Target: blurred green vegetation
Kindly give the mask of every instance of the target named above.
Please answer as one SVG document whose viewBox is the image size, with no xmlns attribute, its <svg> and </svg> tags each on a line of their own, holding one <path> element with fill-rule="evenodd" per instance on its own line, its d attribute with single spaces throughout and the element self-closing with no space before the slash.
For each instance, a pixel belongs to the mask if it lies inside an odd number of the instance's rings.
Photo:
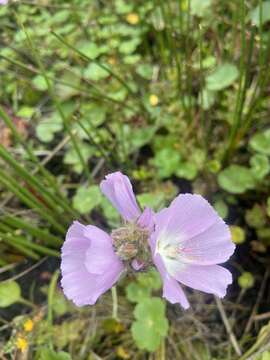
<svg viewBox="0 0 270 360">
<path fill-rule="evenodd" d="M 270 197 L 270 121 L 269 87 L 270 83 L 270 0 L 232 0 L 113 0 L 59 0 L 9 1 L 8 5 L 0 5 L 0 249 L 1 280 L 0 291 L 0 332 L 0 356 L 4 359 L 78 359 L 149 359 L 226 360 L 239 358 L 230 335 L 226 334 L 218 309 L 209 296 L 189 293 L 193 311 L 185 313 L 174 306 L 168 306 L 165 317 L 165 303 L 158 298 L 160 291 L 159 281 L 152 273 L 124 282 L 119 288 L 117 319 L 112 311 L 112 300 L 109 294 L 93 309 L 76 309 L 65 300 L 56 286 L 58 274 L 54 272 L 66 229 L 73 219 L 99 224 L 108 229 L 118 225 L 120 220 L 117 213 L 100 193 L 98 185 L 104 175 L 118 169 L 132 177 L 141 206 L 150 206 L 156 210 L 167 205 L 178 192 L 195 192 L 205 195 L 231 227 L 233 240 L 237 245 L 237 252 L 230 264 L 236 280 L 223 306 L 243 354 L 241 359 L 270 359 L 269 295 Z M 24 285 L 25 270 L 30 284 Z M 33 264 L 37 273 L 31 277 Z"/>
</svg>

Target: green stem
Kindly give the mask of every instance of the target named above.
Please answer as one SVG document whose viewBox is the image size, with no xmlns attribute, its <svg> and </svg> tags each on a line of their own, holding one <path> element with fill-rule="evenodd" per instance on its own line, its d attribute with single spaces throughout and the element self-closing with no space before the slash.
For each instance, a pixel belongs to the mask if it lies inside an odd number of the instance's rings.
<svg viewBox="0 0 270 360">
<path fill-rule="evenodd" d="M 45 219 L 51 224 L 61 233 L 65 233 L 65 228 L 56 221 L 54 217 L 53 217 L 49 214 L 48 209 L 44 204 L 36 200 L 36 196 L 35 198 L 29 191 L 18 184 L 16 180 L 15 180 L 10 176 L 5 173 L 0 169 L 0 181 L 8 190 L 12 192 L 19 198 L 28 206 L 37 212 Z"/>
<path fill-rule="evenodd" d="M 232 126 L 230 130 L 229 138 L 227 146 L 223 156 L 223 161 L 226 162 L 229 158 L 235 145 L 234 146 L 235 142 L 238 132 L 241 125 L 241 103 L 244 104 L 242 99 L 244 95 L 245 91 L 246 82 L 245 77 L 246 76 L 245 71 L 248 70 L 245 66 L 246 46 L 246 32 L 245 9 L 245 1 L 241 0 L 240 9 L 241 35 L 241 46 L 240 71 L 239 82 L 236 103 L 233 118 L 233 122 Z"/>
<path fill-rule="evenodd" d="M 51 279 L 48 291 L 48 300 L 47 298 L 48 306 L 47 321 L 49 330 L 50 338 L 50 345 L 52 348 L 52 342 L 53 322 L 53 303 L 55 291 L 56 291 L 57 283 L 59 276 L 60 273 L 58 269 L 53 275 Z"/>
<path fill-rule="evenodd" d="M 31 250 L 25 247 L 25 245 L 20 243 L 17 243 L 16 240 L 14 242 L 14 238 L 4 233 L 0 233 L 0 239 L 4 241 L 6 243 L 20 252 L 20 253 L 25 255 L 26 256 L 35 260 L 39 260 L 40 258 L 40 256 Z"/>
<path fill-rule="evenodd" d="M 57 246 L 62 244 L 62 240 L 55 236 L 30 224 L 24 220 L 12 215 L 7 215 L 1 219 L 3 222 L 9 225 L 18 229 L 21 229 L 25 230 L 35 237 L 38 237 L 43 240 L 54 246 Z"/>
<path fill-rule="evenodd" d="M 90 172 L 87 164 L 83 157 L 78 145 L 78 144 L 73 133 L 70 128 L 69 123 L 64 113 L 58 100 L 54 95 L 52 86 L 42 62 L 40 59 L 38 54 L 36 50 L 28 33 L 21 22 L 19 18 L 17 17 L 18 21 L 26 36 L 28 43 L 29 46 L 39 67 L 47 85 L 48 91 L 59 114 L 63 122 L 64 127 L 65 131 L 69 134 L 71 141 L 81 163 L 85 173 L 86 177 L 90 178 Z"/>
<path fill-rule="evenodd" d="M 53 31 L 52 30 L 52 35 L 53 35 L 63 44 L 67 47 L 72 50 L 76 53 L 83 59 L 87 61 L 90 61 L 94 63 L 104 70 L 108 72 L 108 74 L 115 78 L 115 79 L 119 81 L 119 83 L 123 85 L 130 94 L 135 95 L 134 91 L 130 88 L 126 82 L 118 75 L 114 72 L 108 67 L 90 58 L 86 55 L 67 42 L 64 38 Z"/>
<path fill-rule="evenodd" d="M 114 285 L 111 289 L 112 299 L 113 306 L 112 313 L 112 318 L 116 320 L 118 320 L 118 303 L 117 290 L 115 286 Z"/>
<path fill-rule="evenodd" d="M 31 148 L 23 139 L 17 130 L 9 116 L 6 114 L 0 106 L 0 116 L 5 123 L 6 126 L 11 130 L 13 135 L 18 142 L 24 147 L 30 159 L 37 165 L 37 169 L 41 172 L 43 176 L 48 182 L 52 189 L 54 189 L 56 193 L 55 198 L 54 196 L 55 203 L 59 203 L 63 208 L 67 212 L 74 216 L 79 216 L 75 210 L 74 211 L 62 193 L 57 185 L 57 181 L 55 177 L 50 173 L 41 165 L 39 160 L 34 153 Z"/>
<path fill-rule="evenodd" d="M 33 308 L 31 309 L 36 309 L 37 307 L 35 304 L 24 298 L 21 298 L 17 301 L 20 303 L 27 306 Z"/>
<path fill-rule="evenodd" d="M 63 212 L 61 210 L 56 207 L 56 204 L 54 199 L 54 195 L 47 190 L 40 180 L 39 180 L 34 176 L 33 176 L 22 166 L 11 156 L 10 155 L 6 149 L 0 144 L 0 157 L 8 163 L 26 182 L 37 191 L 37 194 L 45 201 L 46 205 L 50 207 L 52 211 L 58 213 L 60 216 Z"/>
</svg>

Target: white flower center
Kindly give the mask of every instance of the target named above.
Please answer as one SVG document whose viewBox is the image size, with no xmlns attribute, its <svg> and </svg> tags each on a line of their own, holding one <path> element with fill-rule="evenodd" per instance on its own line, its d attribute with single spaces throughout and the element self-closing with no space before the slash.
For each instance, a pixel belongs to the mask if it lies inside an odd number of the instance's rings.
<svg viewBox="0 0 270 360">
<path fill-rule="evenodd" d="M 181 243 L 180 239 L 171 238 L 167 236 L 167 237 L 162 234 L 157 241 L 157 245 L 156 250 L 160 255 L 169 274 L 173 276 L 173 275 L 178 272 L 182 270 L 185 265 L 181 260 Z"/>
<path fill-rule="evenodd" d="M 173 244 L 173 245 L 167 243 L 163 244 L 159 242 L 158 245 L 158 251 L 162 257 L 164 257 L 168 258 L 172 260 L 176 260 L 178 256 L 178 246 Z"/>
</svg>

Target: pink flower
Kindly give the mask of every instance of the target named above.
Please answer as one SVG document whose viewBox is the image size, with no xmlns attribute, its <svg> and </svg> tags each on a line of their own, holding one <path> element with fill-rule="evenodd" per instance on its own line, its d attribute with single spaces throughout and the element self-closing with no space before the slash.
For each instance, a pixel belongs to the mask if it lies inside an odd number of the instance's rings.
<svg viewBox="0 0 270 360">
<path fill-rule="evenodd" d="M 111 237 L 99 228 L 90 225 L 85 226 L 75 221 L 70 227 L 67 233 L 65 241 L 62 248 L 61 267 L 62 277 L 61 284 L 66 297 L 74 302 L 77 306 L 81 306 L 89 304 L 95 304 L 100 295 L 109 290 L 119 278 L 124 268 L 123 264 L 114 251 Z"/>
<path fill-rule="evenodd" d="M 137 270 L 144 268 L 154 263 L 160 273 L 163 280 L 163 296 L 172 303 L 180 303 L 185 309 L 189 307 L 188 301 L 179 283 L 209 293 L 222 297 L 226 294 L 226 288 L 233 280 L 230 272 L 217 264 L 225 262 L 232 255 L 235 247 L 232 242 L 228 227 L 205 199 L 198 195 L 186 194 L 178 195 L 169 207 L 155 214 L 148 207 L 141 213 L 128 177 L 119 172 L 107 175 L 101 183 L 101 190 L 119 212 L 124 220 L 124 225 L 108 234 L 93 225 L 83 225 L 75 221 L 68 231 L 62 249 L 61 265 L 62 277 L 61 283 L 66 296 L 79 306 L 95 303 L 99 297 L 116 283 L 126 268 Z"/>
<path fill-rule="evenodd" d="M 8 2 L 8 0 L 0 0 L 0 5 L 6 5 Z"/>
<path fill-rule="evenodd" d="M 206 200 L 199 195 L 185 194 L 181 194 L 175 198 L 169 207 L 162 210 L 155 215 L 155 230 L 152 234 L 149 241 L 152 253 L 153 261 L 161 275 L 163 282 L 163 295 L 170 303 L 180 303 L 185 310 L 189 307 L 189 303 L 179 283 L 179 282 L 195 289 L 214 294 L 219 297 L 225 297 L 227 286 L 232 283 L 232 276 L 230 272 L 217 264 L 225 262 L 234 252 L 235 247 L 231 240 L 230 232 L 228 227 Z"/>
<path fill-rule="evenodd" d="M 95 226 L 89 225 L 85 226 L 76 221 L 69 228 L 62 248 L 61 265 L 62 278 L 61 283 L 64 292 L 68 299 L 72 300 L 77 306 L 81 306 L 89 304 L 94 304 L 101 295 L 109 289 L 117 282 L 124 270 L 127 262 L 136 270 L 142 269 L 148 259 L 145 247 L 148 247 L 148 238 L 153 228 L 153 218 L 152 211 L 146 208 L 142 214 L 137 203 L 128 177 L 119 172 L 116 172 L 107 176 L 105 180 L 101 182 L 101 190 L 105 194 L 122 216 L 127 223 L 122 227 L 116 230 L 112 231 L 111 236 Z"/>
</svg>

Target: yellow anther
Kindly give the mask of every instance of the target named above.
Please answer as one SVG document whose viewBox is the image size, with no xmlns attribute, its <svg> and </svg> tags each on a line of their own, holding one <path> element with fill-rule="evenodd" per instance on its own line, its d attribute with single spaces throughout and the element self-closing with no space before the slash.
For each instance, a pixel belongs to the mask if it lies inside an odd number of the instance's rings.
<svg viewBox="0 0 270 360">
<path fill-rule="evenodd" d="M 134 25 L 138 24 L 138 23 L 140 19 L 139 20 L 139 15 L 135 13 L 130 13 L 126 16 L 126 20 L 129 24 Z"/>
<path fill-rule="evenodd" d="M 27 349 L 28 345 L 28 343 L 26 339 L 20 336 L 19 336 L 16 342 L 16 344 L 17 348 L 23 352 Z"/>
<path fill-rule="evenodd" d="M 28 319 L 23 325 L 25 331 L 27 332 L 31 332 L 33 328 L 34 324 L 32 320 L 30 319 Z"/>
<path fill-rule="evenodd" d="M 159 99 L 157 95 L 154 94 L 150 95 L 149 100 L 149 101 L 152 106 L 157 106 L 159 102 Z"/>
</svg>

